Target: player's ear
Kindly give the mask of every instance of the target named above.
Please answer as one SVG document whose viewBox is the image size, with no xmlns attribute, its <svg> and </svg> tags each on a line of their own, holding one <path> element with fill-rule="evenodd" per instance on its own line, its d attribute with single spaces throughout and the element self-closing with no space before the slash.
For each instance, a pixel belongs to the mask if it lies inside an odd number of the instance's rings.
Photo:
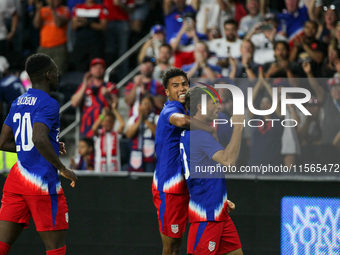
<svg viewBox="0 0 340 255">
<path fill-rule="evenodd" d="M 46 78 L 49 80 L 51 80 L 51 72 L 49 71 L 48 70 L 45 74 Z"/>
<path fill-rule="evenodd" d="M 169 97 L 170 95 L 170 93 L 168 89 L 165 89 L 166 96 Z"/>
<path fill-rule="evenodd" d="M 200 102 L 197 106 L 197 112 L 201 113 L 202 108 L 202 104 Z"/>
</svg>

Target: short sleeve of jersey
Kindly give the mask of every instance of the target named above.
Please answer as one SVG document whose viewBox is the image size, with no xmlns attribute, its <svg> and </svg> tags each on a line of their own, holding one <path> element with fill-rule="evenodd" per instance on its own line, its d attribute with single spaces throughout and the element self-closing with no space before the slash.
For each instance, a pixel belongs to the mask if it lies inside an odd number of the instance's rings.
<svg viewBox="0 0 340 255">
<path fill-rule="evenodd" d="M 184 109 L 179 107 L 179 106 L 175 104 L 173 104 L 169 105 L 166 109 L 162 109 L 164 110 L 164 116 L 167 121 L 167 124 L 173 126 L 170 123 L 170 119 L 171 115 L 173 115 L 175 113 L 180 113 L 185 114 Z M 179 101 L 178 104 L 180 104 Z"/>
<path fill-rule="evenodd" d="M 192 149 L 192 151 L 201 151 L 203 155 L 207 155 L 211 160 L 213 156 L 217 151 L 224 150 L 223 146 L 209 133 L 205 131 L 199 130 L 193 132 L 192 132 L 191 131 L 190 135 L 195 135 L 193 136 L 201 138 L 199 139 L 189 139 L 191 140 L 190 145 Z"/>
<path fill-rule="evenodd" d="M 47 103 L 42 102 L 34 117 L 32 121 L 32 124 L 37 123 L 42 123 L 46 125 L 50 130 L 51 128 L 55 122 L 59 117 L 59 105 L 57 101 L 53 100 L 51 104 L 51 101 L 45 102 Z"/>
</svg>

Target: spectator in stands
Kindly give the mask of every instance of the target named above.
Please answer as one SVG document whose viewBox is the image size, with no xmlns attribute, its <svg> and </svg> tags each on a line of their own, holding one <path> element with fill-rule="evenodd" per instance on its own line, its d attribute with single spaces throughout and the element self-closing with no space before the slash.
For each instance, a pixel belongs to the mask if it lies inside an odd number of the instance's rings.
<svg viewBox="0 0 340 255">
<path fill-rule="evenodd" d="M 92 125 L 92 130 L 95 135 L 94 137 L 95 145 L 95 172 L 113 172 L 120 171 L 120 143 L 121 135 L 123 131 L 125 126 L 125 122 L 123 118 L 117 110 L 117 102 L 113 102 L 111 106 L 112 111 L 106 107 L 102 109 L 102 114 L 97 118 L 96 122 Z M 115 120 L 117 119 L 119 123 L 118 131 L 114 131 Z"/>
<path fill-rule="evenodd" d="M 74 49 L 74 53 L 73 57 L 76 70 L 85 72 L 87 70 L 91 60 L 94 58 L 103 58 L 104 54 L 104 30 L 106 30 L 107 24 L 107 12 L 103 5 L 95 3 L 95 0 L 86 0 L 85 4 L 79 4 L 74 7 L 72 15 L 72 29 L 76 31 L 76 43 Z"/>
<path fill-rule="evenodd" d="M 324 111 L 324 118 L 322 124 L 322 136 L 321 140 L 322 144 L 331 145 L 336 144 L 336 139 L 335 139 L 340 131 L 340 77 L 332 78 L 327 81 L 329 91 L 325 91 L 316 79 L 314 79 L 310 63 L 304 63 L 303 67 L 305 72 L 306 72 L 310 81 L 310 84 L 316 95 L 322 104 Z"/>
<path fill-rule="evenodd" d="M 326 50 L 325 45 L 316 39 L 317 25 L 316 21 L 306 21 L 304 28 L 304 36 L 299 36 L 294 42 L 294 46 L 291 52 L 289 57 L 290 61 L 310 61 L 312 66 L 313 74 L 317 77 L 321 77 L 321 69 L 325 54 Z"/>
<path fill-rule="evenodd" d="M 15 35 L 18 23 L 18 17 L 15 5 L 13 1 L 7 0 L 3 0 L 1 1 L 0 2 L 0 56 L 7 56 L 8 54 L 8 41 L 11 41 Z M 8 33 L 5 21 L 5 19 L 9 17 L 11 18 L 11 29 Z"/>
<path fill-rule="evenodd" d="M 186 0 L 164 0 L 163 5 L 163 11 L 165 18 L 166 38 L 166 42 L 169 43 L 174 34 L 177 34 L 181 28 L 182 26 L 183 28 L 184 15 L 189 12 L 194 13 L 197 11 L 197 4 L 198 0 L 194 0 L 194 1 L 193 5 L 188 5 L 186 4 Z"/>
<path fill-rule="evenodd" d="M 281 123 L 276 122 L 273 126 L 271 121 L 266 121 L 272 119 L 278 119 L 282 120 L 281 113 L 281 108 L 279 103 L 274 113 L 266 116 L 256 116 L 256 119 L 260 119 L 256 125 L 258 127 L 251 127 L 250 153 L 248 165 L 253 166 L 266 165 L 270 164 L 272 166 L 280 166 L 283 162 L 283 158 L 281 154 L 283 128 Z M 259 79 L 253 90 L 253 105 L 258 94 L 262 90 L 266 90 L 269 95 L 272 95 L 272 87 L 266 82 L 262 79 Z M 261 98 L 260 107 L 253 106 L 257 109 L 263 110 L 267 110 L 271 108 L 272 104 L 272 98 L 267 96 Z M 254 114 L 249 111 L 249 116 L 252 120 L 254 118 Z"/>
<path fill-rule="evenodd" d="M 318 24 L 318 30 L 316 35 L 316 39 L 323 43 L 328 44 L 329 44 L 331 40 L 332 34 L 338 22 L 339 18 L 339 16 L 336 10 L 334 5 L 329 5 L 331 6 L 324 6 L 323 10 L 324 8 L 323 22 L 319 22 L 319 20 L 317 20 Z"/>
<path fill-rule="evenodd" d="M 73 52 L 75 43 L 75 32 L 76 31 L 72 30 L 72 18 L 68 24 L 67 29 L 67 49 L 69 53 Z M 72 11 L 75 5 L 84 3 L 86 1 L 84 0 L 67 0 L 66 3 L 67 3 L 67 7 Z"/>
<path fill-rule="evenodd" d="M 260 1 L 258 0 L 247 0 L 247 9 L 249 13 L 248 15 L 243 17 L 240 22 L 239 26 L 238 35 L 242 38 L 247 35 L 247 34 L 253 27 L 255 25 L 260 22 L 264 21 L 262 13 L 260 13 Z"/>
<path fill-rule="evenodd" d="M 152 36 L 149 40 L 145 42 L 140 51 L 138 58 L 139 63 L 142 63 L 143 59 L 147 56 L 148 57 L 153 57 L 157 59 L 158 59 L 159 53 L 159 48 L 165 41 L 165 27 L 161 25 L 154 25 L 151 29 L 150 34 L 151 32 Z"/>
<path fill-rule="evenodd" d="M 250 80 L 257 78 L 259 65 L 253 61 L 254 51 L 255 50 L 254 45 L 250 40 L 244 40 L 241 45 L 240 49 L 241 55 L 241 57 L 239 61 L 237 59 L 231 58 L 229 60 L 231 64 L 230 78 L 247 78 Z"/>
<path fill-rule="evenodd" d="M 217 64 L 224 68 L 227 68 L 229 64 L 228 62 L 228 58 L 230 57 L 235 58 L 240 58 L 241 54 L 240 50 L 242 41 L 237 36 L 237 22 L 234 20 L 227 20 L 224 24 L 224 26 L 225 38 L 216 39 L 212 41 L 209 42 L 209 47 L 211 52 L 215 53 L 218 59 L 218 63 Z"/>
<path fill-rule="evenodd" d="M 134 10 L 133 11 L 130 15 L 131 22 L 130 23 L 131 31 L 136 33 L 140 33 L 142 30 L 143 25 L 148 16 L 149 12 L 149 3 L 145 0 L 135 0 Z"/>
<path fill-rule="evenodd" d="M 279 26 L 278 31 L 284 36 L 288 38 L 291 47 L 293 43 L 297 35 L 302 35 L 304 26 L 306 21 L 309 20 L 309 16 L 314 16 L 313 12 L 313 7 L 314 1 L 308 1 L 308 5 L 305 5 L 301 8 L 299 8 L 299 0 L 285 0 L 286 9 L 280 14 L 278 14 Z"/>
<path fill-rule="evenodd" d="M 196 26 L 195 17 L 195 13 L 186 13 L 184 19 L 183 24 L 179 32 L 172 35 L 172 37 L 170 40 L 170 44 L 173 50 L 174 54 L 174 67 L 180 68 L 184 65 L 194 62 L 194 47 L 196 43 L 201 40 L 209 40 L 205 34 L 198 33 L 195 28 Z"/>
<path fill-rule="evenodd" d="M 49 5 L 42 8 L 42 2 L 36 0 L 36 10 L 33 22 L 35 27 L 40 30 L 40 45 L 36 52 L 43 53 L 49 55 L 54 61 L 58 67 L 58 71 L 61 76 L 67 71 L 67 51 L 66 47 L 67 37 L 66 32 L 67 28 L 67 24 L 70 19 L 70 13 L 68 8 L 62 4 L 62 0 L 49 0 Z"/>
<path fill-rule="evenodd" d="M 265 74 L 265 78 L 294 78 L 298 76 L 299 72 L 299 67 L 297 63 L 289 61 L 289 44 L 285 41 L 278 41 L 274 43 L 274 53 L 275 61 L 271 62 L 265 63 L 263 67 L 263 70 Z"/>
<path fill-rule="evenodd" d="M 331 44 L 328 47 L 328 56 L 324 63 L 322 67 L 322 77 L 340 77 L 340 59 L 339 59 L 337 51 L 335 50 Z"/>
<path fill-rule="evenodd" d="M 301 159 L 303 163 L 315 163 L 319 162 L 320 153 L 319 153 L 321 141 L 322 134 L 321 125 L 321 105 L 318 99 L 314 96 L 312 96 L 308 103 L 304 105 L 311 114 L 312 115 L 306 116 L 301 112 L 299 112 L 300 121 L 297 127 L 297 132 L 301 147 Z"/>
<path fill-rule="evenodd" d="M 250 39 L 253 43 L 255 47 L 254 61 L 259 64 L 264 64 L 268 62 L 271 62 L 275 60 L 273 46 L 276 41 L 286 41 L 287 39 L 282 35 L 277 33 L 278 21 L 275 15 L 271 13 L 265 14 L 265 22 L 261 22 L 254 26 L 252 30 L 248 33 L 245 39 Z"/>
<path fill-rule="evenodd" d="M 110 65 L 117 59 L 121 56 L 128 50 L 130 30 L 129 19 L 130 21 L 129 14 L 133 11 L 134 5 L 134 0 L 104 0 L 103 2 L 105 6 L 108 11 L 108 28 L 106 32 L 106 46 L 105 50 L 106 58 L 108 65 Z M 125 60 L 118 69 L 119 70 L 117 78 L 120 80 L 127 75 L 128 71 L 128 66 L 129 64 L 127 60 Z"/>
<path fill-rule="evenodd" d="M 0 127 L 2 128 L 3 121 L 6 116 L 2 116 L 2 115 L 4 111 L 2 108 L 4 102 L 6 106 L 5 112 L 8 112 L 12 103 L 16 98 L 25 93 L 25 89 L 20 80 L 18 77 L 9 74 L 9 68 L 10 66 L 6 58 L 2 56 L 0 56 L 0 122 L 1 120 Z"/>
<path fill-rule="evenodd" d="M 336 51 L 338 57 L 340 57 L 340 24 L 338 23 L 334 30 L 334 33 L 331 40 L 331 45 L 333 50 Z"/>
<path fill-rule="evenodd" d="M 109 107 L 112 103 L 117 101 L 119 92 L 117 88 L 116 90 L 115 84 L 103 82 L 106 65 L 103 59 L 96 58 L 91 61 L 90 67 L 90 71 L 85 74 L 82 82 L 78 88 L 77 92 L 73 95 L 71 99 L 73 107 L 77 107 L 83 105 L 82 114 L 81 127 L 80 131 L 82 136 L 91 137 L 93 136 L 93 132 L 91 129 L 92 125 L 100 114 L 101 110 L 105 107 Z"/>
<path fill-rule="evenodd" d="M 155 168 L 156 163 L 155 150 L 155 133 L 159 115 L 155 114 L 154 109 L 154 100 L 153 95 L 147 94 L 141 99 L 141 103 L 139 109 L 139 114 L 135 116 L 130 117 L 127 123 L 127 129 L 125 134 L 127 138 L 131 139 L 131 147 L 130 162 L 129 171 L 146 172 L 153 172 Z"/>
<path fill-rule="evenodd" d="M 306 62 L 303 65 L 304 72 L 306 73 L 310 84 L 316 96 L 322 105 L 324 114 L 323 119 L 321 125 L 322 132 L 320 154 L 320 163 L 340 163 L 339 156 L 340 150 L 337 148 L 339 144 L 340 117 L 340 77 L 332 78 L 327 81 L 328 91 L 325 91 L 323 87 L 320 85 L 318 80 L 314 77 L 310 63 Z"/>
<path fill-rule="evenodd" d="M 220 8 L 217 0 L 210 0 L 206 1 L 206 0 L 201 1 L 194 0 L 190 0 L 189 3 L 194 6 L 197 11 L 196 22 L 196 28 L 197 32 L 204 34 L 207 34 L 207 30 L 212 27 L 219 27 Z"/>
<path fill-rule="evenodd" d="M 298 109 L 295 105 L 291 104 L 286 104 L 286 115 L 282 117 L 285 121 L 285 125 L 292 127 L 290 128 L 284 128 L 282 136 L 282 144 L 281 153 L 283 157 L 284 165 L 290 167 L 290 165 L 296 164 L 298 156 L 300 155 L 300 147 L 296 127 L 294 127 L 295 123 L 300 123 L 300 118 L 298 114 Z M 292 87 L 288 79 L 278 78 L 274 79 L 271 85 L 272 87 L 276 87 L 278 92 L 278 104 L 282 105 L 281 104 L 281 93 L 282 87 Z M 285 96 L 290 99 L 291 99 L 290 95 L 288 94 Z M 291 120 L 296 120 L 294 121 Z"/>
<path fill-rule="evenodd" d="M 225 26 L 224 25 L 227 20 L 234 19 L 236 22 L 236 24 L 239 24 L 241 19 L 248 14 L 241 0 L 217 0 L 221 10 L 220 15 L 220 22 L 219 20 L 221 32 L 222 31 L 223 31 Z M 223 37 L 225 37 L 224 35 L 223 33 Z"/>
<path fill-rule="evenodd" d="M 208 63 L 209 53 L 209 48 L 207 44 L 203 41 L 199 41 L 195 46 L 194 56 L 195 58 L 195 62 L 188 65 L 185 65 L 182 67 L 183 71 L 187 72 L 187 75 L 188 79 L 193 78 L 206 78 L 213 79 L 219 77 L 217 76 L 221 77 L 221 72 L 222 70 L 220 66 L 212 65 Z"/>
<path fill-rule="evenodd" d="M 74 157 L 71 157 L 70 167 L 71 169 L 82 170 L 94 170 L 94 158 L 93 154 L 94 150 L 94 143 L 92 138 L 90 138 L 84 137 L 79 140 L 78 147 L 78 155 Z"/>
<path fill-rule="evenodd" d="M 163 85 L 155 80 L 152 76 L 154 70 L 155 64 L 155 59 L 146 57 L 143 62 L 140 66 L 140 72 L 142 73 L 134 77 L 134 81 L 128 84 L 125 89 L 125 103 L 131 107 L 130 116 L 134 115 L 138 115 L 138 111 L 140 103 L 141 98 L 147 93 L 149 93 L 154 96 L 155 106 L 157 115 L 159 114 L 161 109 L 162 109 L 166 99 L 165 92 Z"/>
<path fill-rule="evenodd" d="M 156 63 L 157 61 L 157 64 L 154 69 L 153 74 L 153 78 L 157 81 L 161 83 L 162 83 L 162 80 L 164 73 L 174 67 L 170 63 L 170 61 L 173 55 L 171 46 L 169 44 L 163 43 L 159 48 L 159 53 Z"/>
<path fill-rule="evenodd" d="M 26 9 L 27 5 L 26 1 L 18 0 L 13 0 L 16 9 L 16 13 L 18 17 L 18 20 L 15 34 L 12 40 L 9 41 L 9 47 L 10 51 L 11 49 L 9 62 L 11 63 L 14 68 L 22 68 L 21 63 L 22 65 L 23 59 L 23 55 L 24 49 L 23 51 L 24 43 L 24 38 L 26 31 L 25 32 L 26 14 Z M 12 27 L 13 23 L 12 22 L 8 22 L 8 17 L 6 17 L 6 21 L 8 30 L 12 32 Z"/>
</svg>

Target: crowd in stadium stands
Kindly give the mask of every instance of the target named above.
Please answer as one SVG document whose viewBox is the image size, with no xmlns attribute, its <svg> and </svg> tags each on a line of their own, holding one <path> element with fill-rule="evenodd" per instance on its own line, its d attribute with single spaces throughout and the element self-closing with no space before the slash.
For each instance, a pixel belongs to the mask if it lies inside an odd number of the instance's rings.
<svg viewBox="0 0 340 255">
<path fill-rule="evenodd" d="M 162 75 L 173 67 L 181 68 L 188 74 L 188 78 L 201 78 L 203 82 L 210 84 L 223 83 L 233 84 L 241 89 L 246 99 L 249 86 L 253 89 L 252 96 L 254 108 L 264 110 L 271 108 L 274 95 L 273 88 L 277 88 L 279 103 L 283 87 L 302 87 L 308 89 L 313 97 L 304 105 L 312 115 L 306 116 L 296 105 L 288 105 L 283 117 L 279 104 L 275 112 L 266 116 L 255 116 L 249 110 L 245 99 L 246 120 L 256 119 L 260 127 L 245 127 L 238 165 L 321 163 L 332 163 L 339 161 L 340 149 L 340 21 L 335 2 L 330 0 L 289 0 L 281 1 L 259 0 L 66 0 L 0 0 L 0 85 L 1 115 L 3 120 L 13 99 L 29 88 L 30 83 L 23 65 L 28 56 L 36 52 L 48 54 L 59 67 L 60 81 L 67 77 L 83 77 L 70 97 L 73 106 L 82 108 L 81 137 L 78 147 L 80 154 L 71 159 L 71 166 L 77 169 L 109 172 L 123 169 L 128 171 L 153 172 L 155 165 L 154 139 L 158 118 L 166 99 L 166 93 L 162 84 Z M 104 82 L 105 69 L 121 56 L 145 34 L 150 31 L 151 36 L 140 49 L 138 56 L 123 62 L 110 77 L 110 82 Z M 140 72 L 125 85 L 125 102 L 130 108 L 128 116 L 121 116 L 118 103 L 119 91 L 115 85 L 139 64 Z M 221 118 L 228 119 L 232 116 L 233 97 L 228 89 L 219 89 L 222 102 Z M 120 139 L 130 139 L 129 158 L 122 169 L 121 156 Z M 287 125 L 293 125 L 295 119 L 299 124 L 293 128 L 283 128 L 280 124 L 272 125 L 271 119 L 286 120 Z M 118 128 L 114 129 L 116 119 L 119 123 Z M 219 132 L 227 128 L 217 127 Z M 287 97 L 296 97 L 295 93 Z"/>
</svg>

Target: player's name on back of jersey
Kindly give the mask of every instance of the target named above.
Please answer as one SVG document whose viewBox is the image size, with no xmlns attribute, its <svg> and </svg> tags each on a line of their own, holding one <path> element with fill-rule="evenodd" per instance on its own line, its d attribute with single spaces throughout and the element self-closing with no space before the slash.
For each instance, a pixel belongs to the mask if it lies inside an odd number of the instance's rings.
<svg viewBox="0 0 340 255">
<path fill-rule="evenodd" d="M 17 105 L 35 105 L 37 98 L 38 97 L 19 97 L 17 103 Z"/>
</svg>

